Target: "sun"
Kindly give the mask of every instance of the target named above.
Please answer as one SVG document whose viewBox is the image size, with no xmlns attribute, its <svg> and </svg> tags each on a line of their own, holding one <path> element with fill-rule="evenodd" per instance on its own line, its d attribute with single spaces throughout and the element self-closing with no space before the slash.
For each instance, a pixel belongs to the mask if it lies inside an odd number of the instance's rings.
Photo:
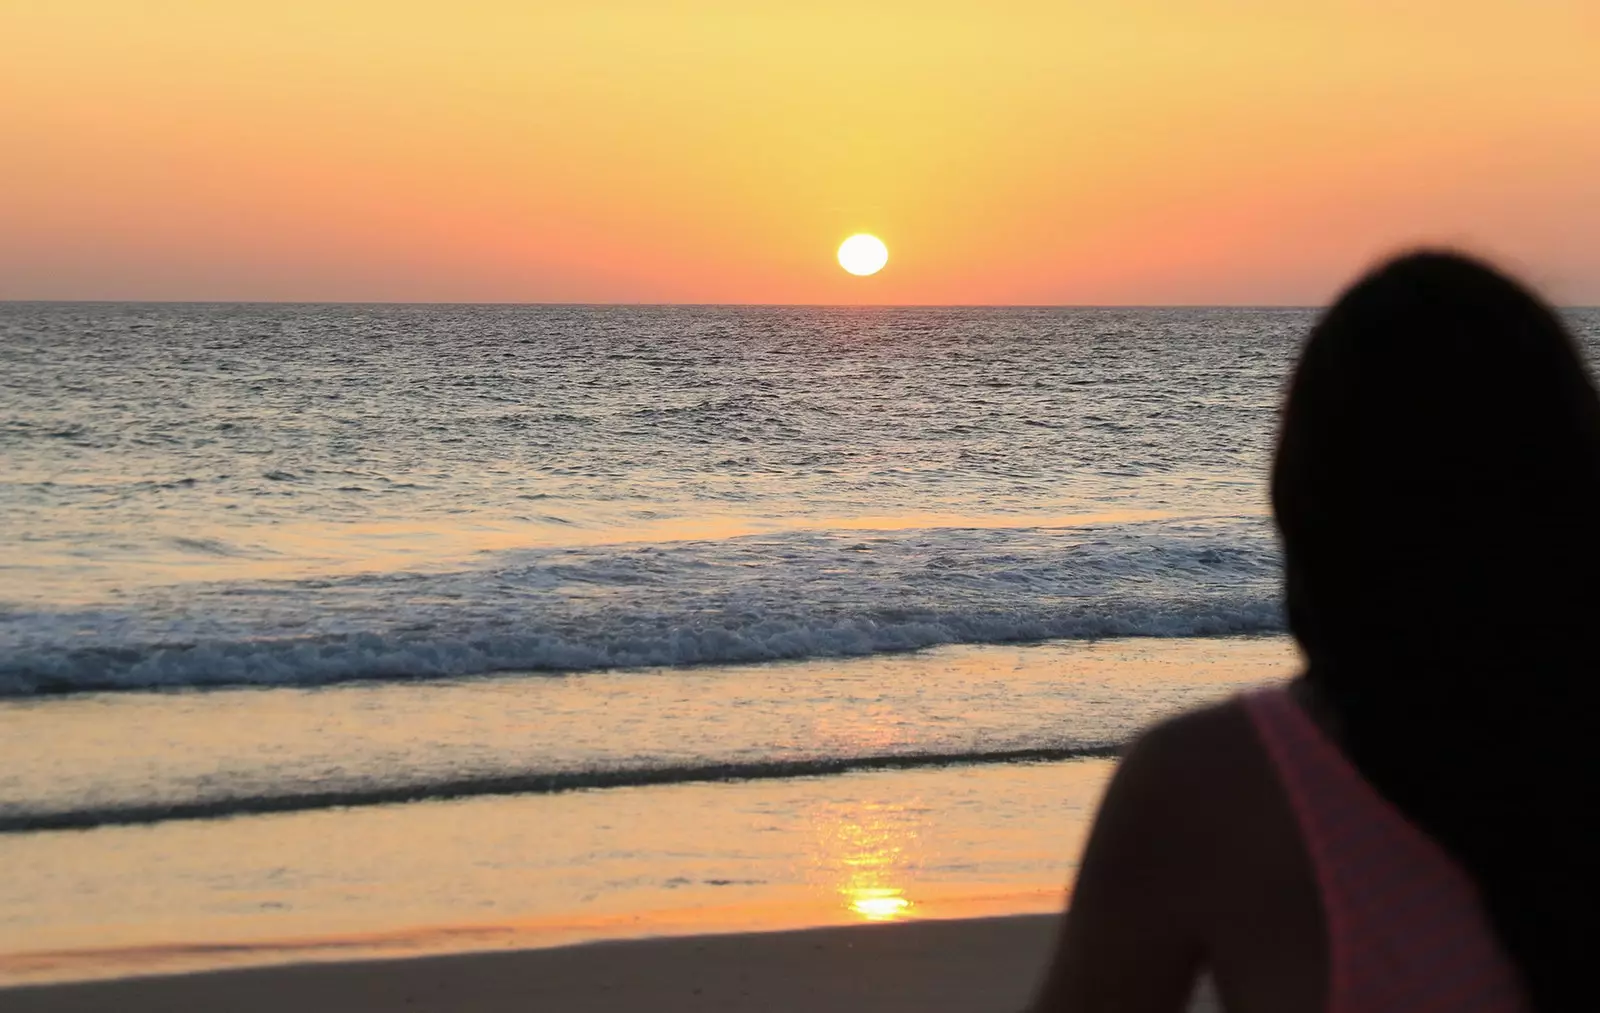
<svg viewBox="0 0 1600 1013">
<path fill-rule="evenodd" d="M 873 235 L 863 233 L 849 236 L 839 247 L 837 257 L 840 264 L 847 272 L 859 276 L 873 275 L 884 267 L 888 258 L 888 250 L 884 243 Z"/>
</svg>

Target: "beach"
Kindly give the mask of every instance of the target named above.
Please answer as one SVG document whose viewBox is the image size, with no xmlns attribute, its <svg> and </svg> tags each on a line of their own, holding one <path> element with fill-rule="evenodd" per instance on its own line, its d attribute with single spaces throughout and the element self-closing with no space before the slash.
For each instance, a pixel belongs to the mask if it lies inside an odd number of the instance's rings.
<svg viewBox="0 0 1600 1013">
<path fill-rule="evenodd" d="M 1044 916 L 588 944 L 562 948 L 353 963 L 312 964 L 0 993 L 6 1009 L 19 1013 L 117 1010 L 140 1013 L 179 1009 L 227 1009 L 242 1013 L 303 1009 L 485 1013 L 537 1009 L 582 1011 L 663 1010 L 910 1010 L 1018 1011 L 1027 1000 L 1049 948 L 1056 919 Z"/>
<path fill-rule="evenodd" d="M 1058 921 L 1055 916 L 1031 916 L 600 943 L 549 949 L 348 963 L 326 963 L 15 990 L 0 995 L 15 1013 L 86 1013 L 111 1009 L 140 1013 L 179 1009 L 225 1009 L 245 1013 L 300 1009 L 477 1013 L 541 1009 L 604 1012 L 643 1009 L 674 1011 L 962 1011 L 966 1013 L 1016 1013 L 1028 1002 L 1051 947 Z M 1190 1007 L 1198 1013 L 1218 1008 L 1207 994 Z"/>
<path fill-rule="evenodd" d="M 510 677 L 423 687 L 373 683 L 318 690 L 86 695 L 0 706 L 0 725 L 17 761 L 8 773 L 13 798 L 31 800 L 33 827 L 0 832 L 0 983 L 15 984 L 297 962 L 552 946 L 613 938 L 767 931 L 891 921 L 1059 912 L 1113 760 L 1101 750 L 1131 736 L 1143 722 L 1292 674 L 1295 653 L 1282 637 L 954 647 L 908 655 L 668 673 L 610 672 L 569 681 Z M 464 755 L 521 755 L 546 770 L 611 770 L 613 785 L 428 776 Z M 581 699 L 585 728 L 613 753 L 528 754 L 528 741 L 579 744 L 570 704 Z M 202 797 L 209 771 L 231 770 L 256 793 Z M 414 801 L 375 801 L 361 786 L 378 777 L 416 786 Z M 268 793 L 269 781 L 345 786 L 340 797 Z M 1043 738 L 1058 752 L 1019 758 L 1010 749 Z M 174 818 L 159 807 L 167 800 L 209 817 Z M 80 742 L 68 764 L 51 742 Z M 251 811 L 261 798 L 274 798 L 281 811 Z M 758 749 L 767 767 L 738 759 Z M 77 808 L 49 808 L 66 796 Z"/>
<path fill-rule="evenodd" d="M 0 860 L 11 871 L 0 894 L 0 1006 L 8 1010 L 326 1009 L 355 1010 L 903 1009 L 1018 1010 L 1040 976 L 1088 827 L 1115 760 L 1101 757 L 987 762 L 922 755 L 906 767 L 515 793 L 172 820 L 107 808 L 98 827 L 0 834 Z M 1005 674 L 1019 690 L 1048 675 L 1072 684 L 1076 707 L 1041 719 L 1084 723 L 1116 700 L 1118 684 L 1139 684 L 1154 714 L 1287 675 L 1295 659 L 1281 638 L 1224 641 L 1144 641 L 953 649 L 858 663 L 863 681 L 939 691 L 941 669 L 952 684 Z M 34 719 L 108 749 L 113 765 L 137 771 L 139 750 L 111 730 L 131 728 L 169 756 L 215 766 L 218 741 L 246 756 L 232 710 L 251 716 L 262 739 L 287 743 L 304 715 L 291 704 L 283 716 L 212 691 L 160 724 L 118 710 L 150 703 L 135 696 L 64 701 L 81 713 L 30 712 Z M 352 687 L 312 700 L 381 725 L 394 721 L 381 687 Z M 470 703 L 474 691 L 503 704 L 508 688 L 486 683 L 451 689 L 450 705 L 492 742 L 495 734 Z M 908 703 L 882 690 L 872 710 L 879 725 L 899 724 Z M 711 689 L 753 685 L 750 671 L 702 674 Z M 840 690 L 853 679 L 849 666 L 816 663 L 817 676 Z M 779 666 L 763 671 L 791 691 L 804 684 L 805 667 Z M 605 676 L 643 696 L 646 673 Z M 9 711 L 13 745 L 27 742 L 15 707 Z M 637 706 L 660 715 L 675 708 L 646 696 Z M 79 768 L 81 778 L 108 784 L 109 772 Z M 344 762 L 359 768 L 362 752 L 352 748 Z"/>
</svg>

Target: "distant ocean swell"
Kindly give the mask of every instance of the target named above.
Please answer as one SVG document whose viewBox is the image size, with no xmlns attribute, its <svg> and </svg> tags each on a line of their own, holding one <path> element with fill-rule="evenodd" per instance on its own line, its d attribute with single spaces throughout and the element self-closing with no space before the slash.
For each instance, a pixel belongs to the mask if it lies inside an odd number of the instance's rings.
<svg viewBox="0 0 1600 1013">
<path fill-rule="evenodd" d="M 574 791 L 676 784 L 831 776 L 853 772 L 1010 763 L 1043 762 L 1114 756 L 1120 744 L 1096 744 L 1081 746 L 1047 746 L 971 752 L 916 752 L 632 768 L 491 774 L 428 782 L 359 784 L 327 789 L 229 796 L 163 802 L 132 800 L 79 809 L 52 810 L 0 807 L 0 834 L 147 824 L 176 820 L 220 819 L 225 817 L 519 794 L 550 794 Z"/>
<path fill-rule="evenodd" d="M 383 573 L 324 580 L 185 586 L 142 595 L 136 608 L 101 607 L 56 611 L 13 609 L 0 614 L 0 695 L 236 685 L 314 685 L 353 680 L 460 677 L 502 671 L 550 672 L 856 656 L 958 643 L 1007 643 L 1061 638 L 1213 636 L 1281 631 L 1277 548 L 1262 517 L 1222 517 L 1070 528 L 933 529 L 885 532 L 805 532 L 659 545 L 529 550 L 495 554 L 476 567 L 441 573 Z"/>
</svg>

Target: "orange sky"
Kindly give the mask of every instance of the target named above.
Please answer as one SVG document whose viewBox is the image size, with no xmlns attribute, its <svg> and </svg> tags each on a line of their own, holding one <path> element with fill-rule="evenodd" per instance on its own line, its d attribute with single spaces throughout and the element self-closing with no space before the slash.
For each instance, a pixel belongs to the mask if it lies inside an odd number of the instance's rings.
<svg viewBox="0 0 1600 1013">
<path fill-rule="evenodd" d="M 891 303 L 1318 303 L 1376 254 L 1419 240 L 1461 243 L 1502 258 L 1563 302 L 1600 303 L 1600 4 L 1590 0 L 1346 0 L 1176 0 L 680 2 L 676 0 L 259 0 L 0 0 L 0 298 Z M 890 267 L 872 279 L 847 276 L 832 259 L 836 244 L 853 231 L 876 232 L 891 247 Z"/>
</svg>

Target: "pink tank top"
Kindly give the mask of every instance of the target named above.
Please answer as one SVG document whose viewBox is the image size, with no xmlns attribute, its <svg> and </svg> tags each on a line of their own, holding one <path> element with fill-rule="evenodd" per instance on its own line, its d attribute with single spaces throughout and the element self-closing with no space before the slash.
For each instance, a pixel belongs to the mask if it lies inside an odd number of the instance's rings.
<svg viewBox="0 0 1600 1013">
<path fill-rule="evenodd" d="M 1288 794 L 1319 884 L 1329 943 L 1329 1013 L 1524 1013 L 1530 1009 L 1515 968 L 1498 943 L 1473 882 L 1455 861 L 1371 786 L 1282 688 L 1247 694 L 1243 701 Z"/>
</svg>

